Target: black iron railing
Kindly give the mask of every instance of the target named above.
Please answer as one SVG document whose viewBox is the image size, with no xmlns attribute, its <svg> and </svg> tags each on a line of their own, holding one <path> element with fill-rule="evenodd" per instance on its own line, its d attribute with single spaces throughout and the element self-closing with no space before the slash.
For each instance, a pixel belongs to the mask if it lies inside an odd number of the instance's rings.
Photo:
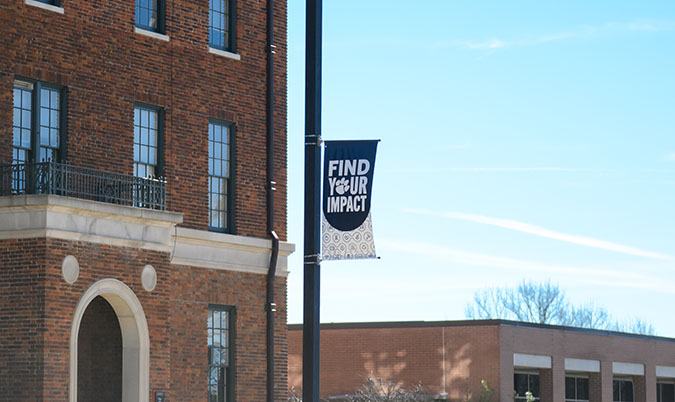
<svg viewBox="0 0 675 402">
<path fill-rule="evenodd" d="M 108 172 L 95 169 L 51 162 L 41 163 L 0 165 L 0 196 L 31 194 L 52 194 L 123 205 L 160 210 L 165 210 L 166 204 L 166 183 L 165 179 L 144 178 Z"/>
</svg>

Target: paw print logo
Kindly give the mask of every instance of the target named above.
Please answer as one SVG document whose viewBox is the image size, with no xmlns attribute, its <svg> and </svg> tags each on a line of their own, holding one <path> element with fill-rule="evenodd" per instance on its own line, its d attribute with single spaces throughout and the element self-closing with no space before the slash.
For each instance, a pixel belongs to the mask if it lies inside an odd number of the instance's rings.
<svg viewBox="0 0 675 402">
<path fill-rule="evenodd" d="M 346 193 L 349 189 L 349 183 L 347 179 L 346 178 L 342 178 L 336 182 L 335 191 L 340 195 L 342 195 Z"/>
</svg>

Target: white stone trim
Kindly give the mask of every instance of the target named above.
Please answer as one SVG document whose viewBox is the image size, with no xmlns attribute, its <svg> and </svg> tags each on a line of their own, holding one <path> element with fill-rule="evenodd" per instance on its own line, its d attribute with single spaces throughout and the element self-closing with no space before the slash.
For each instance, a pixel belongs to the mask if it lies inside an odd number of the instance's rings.
<svg viewBox="0 0 675 402">
<path fill-rule="evenodd" d="M 80 299 L 76 307 L 72 322 L 70 338 L 70 367 L 69 402 L 77 402 L 77 388 L 78 338 L 81 321 L 85 311 L 92 300 L 98 296 L 104 297 L 113 308 L 118 318 L 122 335 L 123 352 L 122 395 L 122 402 L 147 402 L 149 397 L 149 364 L 150 360 L 149 347 L 150 343 L 147 322 L 142 306 L 133 291 L 121 281 L 110 278 L 99 281 L 90 286 Z"/>
<path fill-rule="evenodd" d="M 46 237 L 58 238 L 68 240 L 82 241 L 126 247 L 134 247 L 169 252 L 173 249 L 173 227 L 182 221 L 182 214 L 144 209 L 50 195 L 25 195 L 10 197 L 0 197 L 0 239 Z"/>
<path fill-rule="evenodd" d="M 37 7 L 46 10 L 54 12 L 61 14 L 64 14 L 64 8 L 62 7 L 52 5 L 33 0 L 25 0 L 25 4 L 31 6 Z"/>
<path fill-rule="evenodd" d="M 182 228 L 176 228 L 175 247 L 172 260 L 173 264 L 185 265 L 206 268 L 228 270 L 260 274 L 267 274 L 271 253 L 272 241 L 267 239 L 255 238 Z M 287 276 L 287 257 L 296 249 L 292 243 L 280 242 L 276 276 Z"/>
<path fill-rule="evenodd" d="M 644 376 L 645 369 L 643 364 L 632 363 L 616 362 L 612 363 L 613 374 L 620 375 L 631 375 Z"/>
<path fill-rule="evenodd" d="M 170 39 L 170 37 L 164 34 L 144 29 L 138 27 L 134 27 L 134 33 L 157 39 L 168 42 Z"/>
<path fill-rule="evenodd" d="M 513 363 L 514 367 L 539 368 L 550 369 L 552 365 L 551 356 L 514 353 L 513 358 Z"/>
<path fill-rule="evenodd" d="M 234 53 L 220 49 L 209 47 L 209 53 L 228 58 L 236 60 L 241 60 L 241 58 L 240 54 L 236 53 Z"/>
<path fill-rule="evenodd" d="M 571 358 L 565 358 L 565 370 L 568 371 L 586 372 L 593 373 L 600 373 L 600 361 L 596 360 L 577 359 Z"/>
<path fill-rule="evenodd" d="M 675 378 L 675 367 L 669 366 L 658 366 L 657 364 L 656 369 L 656 375 L 657 377 L 666 378 Z"/>
</svg>

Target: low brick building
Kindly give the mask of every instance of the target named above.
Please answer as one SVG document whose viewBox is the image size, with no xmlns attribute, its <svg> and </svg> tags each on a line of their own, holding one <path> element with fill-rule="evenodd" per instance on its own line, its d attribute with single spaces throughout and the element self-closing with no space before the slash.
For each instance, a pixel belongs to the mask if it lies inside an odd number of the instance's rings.
<svg viewBox="0 0 675 402">
<path fill-rule="evenodd" d="M 427 393 L 436 395 L 439 400 L 467 401 L 480 396 L 483 380 L 494 391 L 493 401 L 512 402 L 517 391 L 516 401 L 525 401 L 524 395 L 529 390 L 541 402 L 675 402 L 675 339 L 595 330 L 497 320 L 470 320 L 472 321 L 347 323 L 321 324 L 321 395 L 326 398 L 352 394 L 369 377 L 390 380 L 406 388 L 421 382 Z M 289 325 L 289 387 L 302 390 L 302 325 Z"/>
<path fill-rule="evenodd" d="M 271 383 L 278 401 L 286 399 L 286 260 L 295 247 L 286 241 L 286 0 L 199 0 L 14 0 L 0 2 L 0 401 L 264 401 Z"/>
</svg>

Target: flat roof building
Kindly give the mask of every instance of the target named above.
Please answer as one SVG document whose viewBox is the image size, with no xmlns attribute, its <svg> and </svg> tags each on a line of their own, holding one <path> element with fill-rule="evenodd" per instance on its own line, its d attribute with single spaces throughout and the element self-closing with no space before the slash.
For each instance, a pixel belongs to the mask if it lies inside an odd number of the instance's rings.
<svg viewBox="0 0 675 402">
<path fill-rule="evenodd" d="M 369 377 L 390 380 L 406 388 L 421 382 L 427 393 L 435 395 L 441 400 L 468 401 L 481 395 L 483 380 L 493 391 L 493 401 L 509 402 L 526 400 L 525 393 L 530 391 L 538 402 L 675 402 L 675 339 L 598 330 L 536 324 L 499 320 L 470 320 L 466 321 L 335 323 L 321 325 L 321 397 L 349 395 Z M 302 390 L 302 325 L 289 325 L 289 387 Z"/>
<path fill-rule="evenodd" d="M 0 401 L 266 401 L 270 378 L 278 402 L 286 399 L 286 260 L 294 248 L 286 239 L 286 0 L 123 0 L 14 0 L 0 2 Z"/>
</svg>

